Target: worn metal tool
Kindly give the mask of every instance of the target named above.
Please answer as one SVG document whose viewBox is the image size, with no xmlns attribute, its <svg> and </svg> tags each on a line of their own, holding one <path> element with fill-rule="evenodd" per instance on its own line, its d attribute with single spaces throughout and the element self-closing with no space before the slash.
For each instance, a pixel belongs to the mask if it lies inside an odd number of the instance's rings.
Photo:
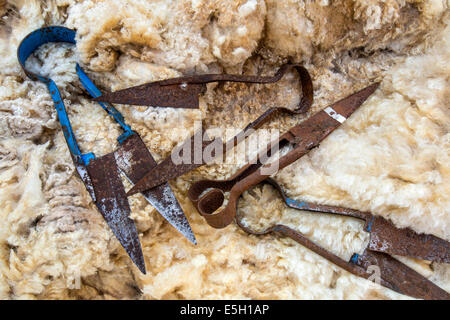
<svg viewBox="0 0 450 320">
<path fill-rule="evenodd" d="M 421 299 L 450 299 L 450 295 L 445 291 L 414 270 L 408 267 L 391 256 L 392 254 L 396 255 L 409 256 L 432 261 L 450 263 L 450 247 L 448 242 L 432 235 L 418 234 L 409 229 L 398 229 L 389 221 L 379 216 L 375 216 L 369 213 L 341 207 L 322 205 L 288 198 L 279 184 L 273 178 L 268 178 L 261 183 L 272 185 L 279 193 L 288 207 L 299 210 L 352 217 L 365 221 L 364 230 L 370 233 L 370 241 L 362 254 L 353 254 L 350 261 L 346 261 L 313 242 L 301 233 L 283 224 L 275 224 L 263 230 L 257 231 L 252 229 L 242 221 L 244 217 L 237 213 L 236 218 L 237 225 L 247 233 L 255 235 L 265 235 L 273 232 L 279 233 L 292 239 L 347 271 L 358 276 L 366 278 L 373 278 L 371 266 L 379 267 L 380 284 L 400 293 Z"/>
<path fill-rule="evenodd" d="M 199 108 L 199 94 L 206 92 L 206 84 L 213 82 L 234 82 L 253 83 L 260 84 L 277 82 L 281 79 L 286 71 L 292 68 L 296 68 L 299 72 L 302 78 L 302 85 L 308 75 L 306 69 L 298 65 L 286 64 L 279 69 L 274 76 L 257 76 L 218 74 L 208 74 L 178 77 L 149 83 L 120 90 L 114 92 L 104 93 L 93 100 L 97 101 L 135 105 L 142 105 L 158 107 L 189 108 Z"/>
<path fill-rule="evenodd" d="M 355 111 L 361 106 L 364 102 L 378 87 L 378 83 L 369 86 L 345 98 L 318 112 L 299 124 L 293 127 L 277 139 L 269 144 L 266 150 L 240 169 L 230 178 L 226 180 L 202 180 L 195 183 L 190 187 L 188 195 L 200 213 L 212 227 L 223 228 L 232 222 L 236 214 L 237 200 L 244 191 L 264 180 L 273 174 L 294 162 L 314 148 L 333 131 L 337 128 Z M 266 155 L 275 155 L 275 151 L 292 148 L 288 153 L 282 156 L 274 163 L 263 163 Z M 221 207 L 225 198 L 223 192 L 229 192 L 228 202 L 224 209 L 219 212 L 214 212 Z"/>
<path fill-rule="evenodd" d="M 225 156 L 225 152 L 231 149 L 250 135 L 252 131 L 257 129 L 277 115 L 284 114 L 288 114 L 292 115 L 306 113 L 313 103 L 313 87 L 311 78 L 308 72 L 303 66 L 295 64 L 286 64 L 281 67 L 273 77 L 241 76 L 233 76 L 235 80 L 240 79 L 245 82 L 249 80 L 254 83 L 265 83 L 278 81 L 289 69 L 294 69 L 299 73 L 302 91 L 302 97 L 297 108 L 294 110 L 282 107 L 273 107 L 269 109 L 262 114 L 255 120 L 247 125 L 242 131 L 225 143 L 221 149 L 223 153 L 214 156 L 209 162 L 213 161 L 220 156 Z M 207 159 L 203 157 L 196 161 L 195 156 L 191 155 L 188 162 L 175 163 L 173 160 L 178 150 L 176 147 L 170 156 L 169 156 L 151 170 L 129 190 L 127 194 L 130 195 L 147 190 L 180 176 L 207 163 Z M 214 143 L 222 141 L 204 141 L 201 136 L 199 141 L 202 141 L 201 150 L 196 150 L 195 139 L 196 135 L 201 134 L 204 130 L 202 129 L 184 142 L 191 145 L 187 149 L 201 154 Z"/>
<path fill-rule="evenodd" d="M 287 198 L 281 188 L 270 176 L 298 159 L 315 147 L 352 114 L 377 88 L 379 84 L 374 84 L 333 104 L 291 129 L 269 145 L 269 153 L 276 150 L 276 146 L 293 148 L 278 159 L 278 165 L 271 169 L 272 163 L 263 163 L 261 152 L 256 159 L 243 167 L 229 179 L 220 181 L 202 180 L 193 184 L 189 190 L 188 195 L 196 208 L 211 226 L 218 228 L 226 227 L 236 217 L 237 224 L 245 231 L 252 234 L 259 235 L 277 232 L 289 237 L 346 270 L 361 277 L 368 278 L 372 275 L 368 269 L 370 265 L 377 265 L 381 271 L 381 284 L 398 292 L 418 298 L 429 299 L 449 299 L 448 293 L 438 287 L 421 275 L 389 255 L 408 256 L 432 261 L 450 263 L 450 243 L 431 235 L 420 235 L 409 229 L 398 229 L 390 222 L 381 217 L 351 209 L 301 202 Z M 241 218 L 237 216 L 237 204 L 243 192 L 262 182 L 269 183 L 277 189 L 289 207 L 304 210 L 336 214 L 354 217 L 365 221 L 365 231 L 370 232 L 370 242 L 362 255 L 354 254 L 349 262 L 338 257 L 316 244 L 298 232 L 284 225 L 277 224 L 263 231 L 255 231 L 244 225 Z M 226 206 L 220 211 L 225 199 L 224 192 L 229 192 Z"/>
<path fill-rule="evenodd" d="M 66 42 L 75 44 L 75 31 L 67 28 L 54 26 L 39 29 L 26 36 L 18 47 L 18 59 L 24 71 L 30 79 L 41 81 L 47 85 L 54 103 L 63 132 L 75 167 L 89 194 L 111 229 L 130 257 L 142 272 L 146 272 L 144 259 L 137 231 L 134 222 L 129 217 L 131 209 L 120 177 L 119 170 L 123 172 L 130 182 L 135 183 L 150 169 L 157 164 L 137 133 L 133 131 L 125 122 L 120 112 L 111 105 L 106 103 L 99 103 L 102 108 L 120 125 L 124 133 L 118 138 L 119 148 L 115 151 L 97 158 L 93 153 L 82 154 L 78 145 L 68 117 L 62 97 L 55 83 L 52 79 L 33 73 L 25 68 L 25 63 L 27 59 L 37 48 L 46 43 L 53 42 Z M 167 220 L 191 242 L 196 243 L 195 237 L 183 212 L 169 185 L 167 183 L 142 193 L 145 197 L 158 211 Z M 102 94 L 77 63 L 76 70 L 81 83 L 91 96 L 96 97 Z"/>
</svg>

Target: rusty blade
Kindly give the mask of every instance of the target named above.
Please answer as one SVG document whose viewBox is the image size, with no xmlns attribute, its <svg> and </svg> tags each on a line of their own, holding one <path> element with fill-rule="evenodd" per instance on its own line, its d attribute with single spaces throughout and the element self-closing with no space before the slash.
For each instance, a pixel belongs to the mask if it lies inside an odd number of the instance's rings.
<svg viewBox="0 0 450 320">
<path fill-rule="evenodd" d="M 144 174 L 127 193 L 128 196 L 141 192 L 145 192 L 145 190 L 150 190 L 162 184 L 166 184 L 168 180 L 173 179 L 181 175 L 197 168 L 205 164 L 204 158 L 202 155 L 201 159 L 194 159 L 193 155 L 198 154 L 203 155 L 203 150 L 212 142 L 207 139 L 206 141 L 202 139 L 202 131 L 200 130 L 193 135 L 180 146 L 175 148 L 170 156 L 163 160 L 160 164 L 156 165 L 148 170 Z M 183 162 L 175 164 L 172 159 L 179 156 L 183 158 Z M 192 151 L 189 155 L 179 154 L 184 150 Z M 202 142 L 200 143 L 196 143 L 197 140 Z M 201 149 L 196 149 L 200 146 Z"/>
<path fill-rule="evenodd" d="M 90 177 L 95 195 L 95 203 L 97 207 L 113 232 L 132 260 L 142 273 L 146 274 L 145 263 L 137 231 L 133 220 L 129 218 L 131 212 L 128 201 L 119 173 L 116 163 L 115 157 L 113 153 L 109 153 L 99 158 L 92 159 L 87 166 L 87 170 Z"/>
<path fill-rule="evenodd" d="M 136 133 L 126 138 L 115 153 L 116 161 L 119 168 L 133 184 L 143 177 L 148 170 L 156 166 L 156 162 L 139 136 Z M 147 201 L 177 230 L 190 241 L 195 244 L 197 243 L 194 234 L 184 213 L 171 188 L 168 183 L 164 183 L 155 188 L 144 191 L 142 194 Z"/>
<path fill-rule="evenodd" d="M 256 230 L 243 223 L 243 217 L 237 210 L 236 215 L 236 224 L 244 231 L 253 235 L 265 235 L 275 232 L 290 238 L 312 251 L 347 271 L 353 274 L 370 280 L 374 280 L 381 285 L 403 294 L 410 295 L 417 298 L 428 299 L 448 299 L 449 295 L 443 290 L 424 277 L 402 263 L 384 253 L 381 253 L 366 249 L 362 255 L 354 254 L 349 262 L 343 259 L 322 247 L 309 239 L 300 232 L 285 225 L 279 224 L 275 224 L 263 230 Z M 315 212 L 350 216 L 368 221 L 367 218 L 372 218 L 370 213 L 362 212 L 346 208 L 314 204 L 309 202 L 293 200 L 287 197 L 283 189 L 275 180 L 268 178 L 262 182 L 267 183 L 273 186 L 279 193 L 288 207 L 303 211 L 304 210 Z"/>
<path fill-rule="evenodd" d="M 397 260 L 389 255 L 384 253 L 372 251 L 367 249 L 360 255 L 354 255 L 350 261 L 360 266 L 367 270 L 371 266 L 375 266 L 379 268 L 380 272 L 380 276 L 383 281 L 383 285 L 390 288 L 396 292 L 420 299 L 433 300 L 449 300 L 450 296 L 448 293 L 420 274 Z"/>
<path fill-rule="evenodd" d="M 272 185 L 277 189 L 288 206 L 296 209 L 308 211 L 349 216 L 361 219 L 365 221 L 364 230 L 370 233 L 370 240 L 368 246 L 370 250 L 387 253 L 393 255 L 405 256 L 442 263 L 450 263 L 450 243 L 438 237 L 427 234 L 419 234 L 408 228 L 398 228 L 391 222 L 379 216 L 375 216 L 368 212 L 364 212 L 342 207 L 331 206 L 316 204 L 304 201 L 298 201 L 288 198 L 282 189 L 274 179 L 266 179 L 264 182 Z"/>
<path fill-rule="evenodd" d="M 392 222 L 377 216 L 375 216 L 366 223 L 365 229 L 370 233 L 370 240 L 368 248 L 374 251 L 384 252 L 390 254 L 406 256 L 443 263 L 450 263 L 450 243 L 442 239 L 432 235 L 426 234 L 419 234 L 408 228 L 400 229 L 394 226 Z"/>
<path fill-rule="evenodd" d="M 449 300 L 450 296 L 448 293 L 420 274 L 387 254 L 366 249 L 361 255 L 355 253 L 349 262 L 345 261 L 307 238 L 299 232 L 284 225 L 278 224 L 268 229 L 261 232 L 256 232 L 242 225 L 239 219 L 235 220 L 243 230 L 251 234 L 257 235 L 266 234 L 275 231 L 289 237 L 300 244 L 345 270 L 355 275 L 368 279 L 380 277 L 379 284 L 399 293 L 420 299 L 433 300 Z M 378 275 L 374 267 L 379 268 L 379 274 Z M 371 271 L 376 273 L 371 275 Z"/>
<path fill-rule="evenodd" d="M 206 84 L 177 84 L 164 86 L 157 83 L 150 83 L 113 92 L 105 92 L 99 97 L 92 99 L 96 101 L 124 104 L 138 105 L 142 105 L 158 107 L 189 108 L 198 108 L 199 104 L 199 94 L 204 92 L 206 88 Z"/>
<path fill-rule="evenodd" d="M 263 181 L 280 170 L 293 163 L 316 147 L 332 132 L 336 129 L 361 106 L 368 97 L 375 91 L 379 84 L 375 83 L 347 97 L 316 113 L 299 124 L 291 128 L 277 139 L 273 141 L 253 159 L 241 168 L 231 177 L 225 180 L 200 180 L 190 186 L 188 196 L 200 214 L 204 217 L 208 224 L 216 228 L 223 228 L 229 225 L 236 215 L 237 202 L 243 192 Z M 263 158 L 268 155 L 273 155 L 283 148 L 290 145 L 294 148 L 274 161 L 268 161 Z M 221 211 L 217 210 L 223 206 L 224 198 L 223 192 L 229 192 L 227 203 Z"/>
<path fill-rule="evenodd" d="M 295 144 L 294 149 L 279 159 L 279 170 L 294 162 L 307 153 L 313 148 L 317 147 L 328 135 L 339 127 L 343 123 L 371 96 L 378 87 L 380 83 L 375 83 L 334 103 L 323 110 L 318 112 L 306 120 L 293 127 L 279 138 L 279 143 L 281 146 L 284 140 Z"/>
<path fill-rule="evenodd" d="M 274 76 L 231 75 L 227 74 L 208 74 L 189 76 L 185 76 L 148 83 L 113 92 L 105 93 L 100 96 L 92 100 L 96 101 L 125 104 L 161 107 L 190 108 L 199 108 L 199 94 L 203 93 L 206 89 L 206 83 L 215 82 L 222 82 L 226 81 L 231 82 L 256 83 L 272 83 L 278 81 L 288 69 L 295 68 L 299 72 L 303 82 L 305 78 L 305 72 L 309 78 L 309 75 L 303 66 L 295 64 L 285 64 L 278 69 Z"/>
<path fill-rule="evenodd" d="M 195 159 L 196 154 L 203 155 L 206 148 L 218 142 L 213 140 L 209 141 L 202 140 L 202 130 L 197 132 L 184 142 L 181 147 L 174 149 L 170 156 L 165 159 L 159 164 L 151 170 L 139 181 L 135 185 L 132 189 L 128 191 L 127 195 L 131 195 L 152 188 L 170 180 L 180 176 L 207 163 L 203 156 L 199 159 Z M 235 77 L 234 81 L 258 82 L 262 83 L 278 81 L 288 69 L 293 68 L 299 73 L 302 92 L 302 97 L 296 109 L 290 109 L 282 107 L 273 107 L 267 110 L 256 119 L 248 124 L 243 130 L 224 144 L 222 148 L 222 154 L 213 155 L 211 161 L 218 156 L 224 156 L 225 153 L 244 140 L 251 134 L 252 130 L 256 130 L 276 116 L 280 114 L 288 114 L 292 115 L 301 114 L 307 112 L 313 103 L 313 87 L 312 80 L 307 70 L 302 65 L 292 65 L 288 64 L 282 66 L 273 77 L 237 76 L 226 75 L 229 81 Z M 191 150 L 191 154 L 186 156 L 188 161 L 184 161 L 186 155 L 182 155 L 183 161 L 180 163 L 174 163 L 173 158 L 181 159 L 178 154 L 180 150 Z M 195 143 L 198 135 L 198 140 L 202 143 Z M 168 81 L 175 81 L 178 79 L 169 79 Z M 184 148 L 185 144 L 190 147 Z"/>
</svg>

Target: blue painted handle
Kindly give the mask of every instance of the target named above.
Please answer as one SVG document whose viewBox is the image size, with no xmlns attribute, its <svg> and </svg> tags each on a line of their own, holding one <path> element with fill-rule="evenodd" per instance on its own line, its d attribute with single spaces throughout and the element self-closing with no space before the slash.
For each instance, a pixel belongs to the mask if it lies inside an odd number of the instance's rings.
<svg viewBox="0 0 450 320">
<path fill-rule="evenodd" d="M 125 133 L 118 138 L 119 142 L 121 142 L 134 133 L 130 127 L 126 124 L 124 119 L 121 113 L 111 104 L 102 102 L 97 103 L 110 115 L 114 118 L 117 123 L 121 126 Z M 102 94 L 101 92 L 84 72 L 81 67 L 77 63 L 76 67 L 76 71 L 79 77 L 80 81 L 91 96 L 95 98 L 101 96 Z"/>
<path fill-rule="evenodd" d="M 25 63 L 28 57 L 41 45 L 50 42 L 62 42 L 75 43 L 75 31 L 62 27 L 49 27 L 36 30 L 29 34 L 20 44 L 18 50 L 18 59 L 27 76 L 34 80 L 38 80 L 44 82 L 47 86 L 55 105 L 59 121 L 63 130 L 63 133 L 71 153 L 76 161 L 83 165 L 82 155 L 77 143 L 59 90 L 53 80 L 31 72 L 25 68 Z"/>
<path fill-rule="evenodd" d="M 56 108 L 59 121 L 62 127 L 64 135 L 70 151 L 75 160 L 82 165 L 87 165 L 90 159 L 94 158 L 93 153 L 82 154 L 79 148 L 64 104 L 59 90 L 53 80 L 34 73 L 29 71 L 25 67 L 25 63 L 29 56 L 40 46 L 46 43 L 53 42 L 66 42 L 75 44 L 75 31 L 64 27 L 56 26 L 52 26 L 39 29 L 32 32 L 24 38 L 19 46 L 17 54 L 19 62 L 28 77 L 34 80 L 38 80 L 44 82 L 47 86 Z M 126 123 L 120 112 L 111 105 L 106 103 L 98 102 L 103 109 L 111 115 L 114 119 L 122 128 L 125 132 L 117 139 L 121 144 L 126 138 L 134 133 Z M 101 95 L 100 91 L 84 72 L 77 63 L 76 70 L 82 84 L 92 97 L 97 97 Z"/>
</svg>

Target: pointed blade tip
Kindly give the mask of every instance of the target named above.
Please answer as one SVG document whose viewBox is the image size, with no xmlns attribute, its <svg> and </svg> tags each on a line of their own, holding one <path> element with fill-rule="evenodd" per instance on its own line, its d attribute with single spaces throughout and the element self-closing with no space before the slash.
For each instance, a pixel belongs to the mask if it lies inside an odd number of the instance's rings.
<svg viewBox="0 0 450 320">
<path fill-rule="evenodd" d="M 144 265 L 138 266 L 138 267 L 142 274 L 146 275 L 146 271 L 145 264 Z"/>
<path fill-rule="evenodd" d="M 189 231 L 191 231 L 189 235 L 184 235 L 192 244 L 196 245 L 198 244 L 194 234 L 193 234 L 192 230 Z"/>
<path fill-rule="evenodd" d="M 142 251 L 143 250 L 140 250 L 137 257 L 131 252 L 127 252 L 129 256 L 137 268 L 145 275 L 146 273 L 146 269 L 144 257 Z"/>
<path fill-rule="evenodd" d="M 137 193 L 138 193 L 140 192 L 136 190 L 134 186 L 129 190 L 128 189 L 127 196 L 128 197 L 129 197 L 136 194 Z"/>
<path fill-rule="evenodd" d="M 134 190 L 137 185 L 133 186 L 133 188 L 128 191 L 127 195 L 133 195 L 131 194 L 141 193 L 144 197 L 157 211 L 164 219 L 192 244 L 197 245 L 197 240 L 184 212 L 170 187 L 168 183 L 157 186 L 156 189 L 151 188 L 142 192 L 138 189 Z M 164 189 L 159 191 L 166 194 L 165 198 L 161 199 L 152 195 L 153 192 L 157 192 L 160 188 Z M 169 200 L 170 204 L 165 203 L 164 199 Z M 166 209 L 168 205 L 171 209 L 170 210 Z"/>
<path fill-rule="evenodd" d="M 369 92 L 368 96 L 369 96 L 374 93 L 379 86 L 380 86 L 381 82 L 375 82 L 364 89 L 362 90 L 367 90 Z"/>
<path fill-rule="evenodd" d="M 139 181 L 131 187 L 126 193 L 127 197 L 134 195 L 138 193 L 141 193 L 146 191 L 150 189 L 143 189 L 141 186 L 140 181 Z"/>
</svg>

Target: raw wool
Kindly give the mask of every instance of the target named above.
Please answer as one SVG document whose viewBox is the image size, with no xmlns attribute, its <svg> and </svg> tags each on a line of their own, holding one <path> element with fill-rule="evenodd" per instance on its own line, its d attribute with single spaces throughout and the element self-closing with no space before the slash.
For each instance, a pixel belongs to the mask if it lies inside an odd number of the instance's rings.
<svg viewBox="0 0 450 320">
<path fill-rule="evenodd" d="M 321 60 L 320 55 L 332 56 L 345 51 L 355 49 L 368 52 L 378 49 L 386 49 L 401 52 L 408 48 L 421 42 L 427 31 L 438 23 L 439 18 L 447 8 L 445 1 L 438 0 L 428 1 L 389 0 L 385 1 L 371 0 L 318 1 L 276 0 L 267 0 L 267 35 L 265 41 L 268 47 L 272 48 L 274 52 L 284 57 L 294 57 L 299 60 L 310 61 L 314 58 L 315 63 Z"/>
<path fill-rule="evenodd" d="M 66 7 L 75 1 L 71 0 L 55 0 L 51 1 L 29 0 L 7 0 L 0 2 L 0 13 L 3 9 L 4 14 L 1 15 L 0 26 L 0 52 L 2 52 L 2 74 L 17 74 L 21 68 L 17 62 L 16 50 L 19 43 L 29 32 L 44 25 L 62 25 L 66 17 Z"/>
<path fill-rule="evenodd" d="M 449 158 L 448 131 L 450 123 L 448 77 L 450 70 L 446 63 L 450 58 L 448 50 L 450 39 L 448 26 L 426 54 L 407 58 L 404 63 L 397 65 L 384 75 L 380 89 L 372 96 L 366 106 L 349 119 L 344 126 L 323 142 L 322 146 L 284 170 L 277 177 L 290 186 L 288 190 L 299 190 L 290 194 L 298 196 L 306 192 L 311 199 L 322 202 L 334 202 L 346 199 L 351 201 L 342 204 L 349 206 L 371 211 L 390 218 L 399 226 L 409 226 L 421 233 L 432 228 L 435 234 L 446 239 L 450 238 L 449 211 L 445 208 L 450 202 L 447 196 L 450 190 L 448 183 Z M 433 219 L 422 218 L 426 211 Z M 292 176 L 296 172 L 303 172 L 298 176 Z M 302 191 L 302 185 L 308 187 Z"/>
<path fill-rule="evenodd" d="M 78 47 L 82 61 L 89 65 L 95 71 L 113 70 L 120 51 L 147 61 L 184 71 L 207 70 L 207 65 L 216 61 L 226 66 L 241 64 L 252 54 L 262 33 L 265 15 L 265 3 L 260 0 L 238 1 L 229 2 L 200 0 L 171 1 L 145 1 L 125 2 L 116 1 L 85 1 L 70 8 L 67 24 L 77 29 Z M 111 12 L 117 13 L 111 16 Z"/>
<path fill-rule="evenodd" d="M 319 11 L 309 2 L 275 3 L 250 0 L 223 3 L 219 1 L 165 2 L 152 3 L 136 1 L 120 6 L 118 1 L 7 1 L 16 10 L 5 10 L 13 22 L 1 32 L 0 48 L 3 53 L 0 71 L 0 178 L 0 298 L 235 298 L 402 299 L 406 297 L 349 274 L 292 241 L 274 236 L 261 237 L 249 236 L 233 225 L 221 230 L 213 229 L 199 216 L 186 196 L 190 184 L 201 178 L 227 178 L 238 166 L 233 163 L 206 166 L 171 182 L 176 195 L 187 215 L 199 244 L 194 247 L 178 233 L 138 194 L 129 200 L 141 237 L 148 273 L 145 277 L 136 269 L 95 208 L 82 183 L 76 175 L 46 87 L 42 84 L 28 80 L 20 70 L 15 54 L 18 43 L 27 33 L 44 24 L 61 24 L 79 29 L 76 51 L 66 45 L 50 45 L 40 49 L 39 58 L 30 59 L 29 67 L 49 73 L 60 88 L 81 148 L 100 155 L 114 150 L 120 130 L 96 104 L 81 96 L 74 69 L 74 62 L 79 60 L 100 87 L 112 90 L 193 72 L 221 72 L 223 68 L 249 74 L 271 74 L 287 56 L 307 60 L 316 91 L 313 112 L 377 79 L 383 81 L 380 89 L 348 122 L 308 156 L 282 171 L 276 176 L 292 198 L 343 205 L 389 217 L 397 224 L 449 239 L 449 217 L 448 122 L 449 29 L 442 29 L 449 16 L 441 17 L 447 5 L 438 1 L 406 2 L 366 1 L 319 2 L 324 7 L 355 8 L 355 20 L 330 20 L 329 11 Z M 275 85 L 209 84 L 198 111 L 118 106 L 129 124 L 140 134 L 156 160 L 162 160 L 179 141 L 193 133 L 196 120 L 202 119 L 208 128 L 232 126 L 241 128 L 270 106 L 295 106 L 299 99 L 298 76 L 290 73 Z M 261 215 L 260 224 L 268 224 L 272 214 L 345 259 L 364 247 L 368 237 L 357 220 L 308 214 L 285 208 L 268 187 L 244 195 L 239 208 L 251 224 Z M 444 288 L 450 290 L 448 265 L 401 259 Z M 279 118 L 266 127 L 283 131 L 306 116 Z M 318 30 L 313 44 L 290 31 L 292 24 L 301 31 Z M 406 20 L 411 21 L 406 30 L 400 25 Z M 254 156 L 255 150 L 237 149 Z M 232 160 L 242 165 L 244 157 Z M 346 33 L 339 42 L 342 27 Z M 271 138 L 263 133 L 262 140 Z"/>
</svg>

